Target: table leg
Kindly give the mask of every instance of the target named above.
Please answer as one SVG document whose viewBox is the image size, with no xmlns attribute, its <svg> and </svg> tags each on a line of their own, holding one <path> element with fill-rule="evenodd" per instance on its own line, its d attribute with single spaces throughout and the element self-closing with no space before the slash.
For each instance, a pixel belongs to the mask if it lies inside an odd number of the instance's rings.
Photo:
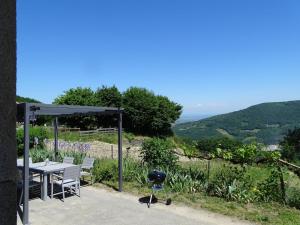
<svg viewBox="0 0 300 225">
<path fill-rule="evenodd" d="M 45 201 L 47 200 L 48 190 L 48 176 L 47 174 L 43 174 L 43 183 L 42 196 L 42 200 Z"/>
</svg>

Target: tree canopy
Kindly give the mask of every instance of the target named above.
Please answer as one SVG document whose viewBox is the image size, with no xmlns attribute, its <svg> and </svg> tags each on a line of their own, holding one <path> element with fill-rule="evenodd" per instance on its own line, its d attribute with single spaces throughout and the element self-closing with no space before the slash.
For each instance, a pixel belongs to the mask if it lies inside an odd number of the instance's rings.
<svg viewBox="0 0 300 225">
<path fill-rule="evenodd" d="M 132 87 L 128 89 L 123 93 L 120 92 L 116 86 L 109 87 L 103 86 L 95 91 L 89 88 L 85 88 L 79 87 L 70 89 L 64 92 L 64 94 L 57 97 L 54 101 L 55 104 L 82 105 L 116 107 L 120 107 L 124 108 L 124 128 L 133 133 L 157 136 L 163 136 L 172 134 L 171 126 L 181 115 L 182 106 L 174 102 L 170 101 L 166 96 L 156 95 L 151 91 L 144 88 Z M 88 129 L 92 127 L 107 126 L 115 125 L 116 121 L 112 116 L 99 116 L 97 117 L 76 117 L 76 119 L 64 118 L 61 122 L 73 127 L 79 127 L 83 129 Z"/>
</svg>

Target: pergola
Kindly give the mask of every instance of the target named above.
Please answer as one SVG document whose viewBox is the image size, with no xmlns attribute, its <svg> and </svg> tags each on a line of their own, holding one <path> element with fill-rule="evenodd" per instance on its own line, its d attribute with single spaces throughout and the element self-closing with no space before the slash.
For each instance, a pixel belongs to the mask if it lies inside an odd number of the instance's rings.
<svg viewBox="0 0 300 225">
<path fill-rule="evenodd" d="M 122 117 L 123 109 L 119 108 L 105 107 L 81 106 L 69 105 L 57 105 L 34 103 L 21 103 L 17 105 L 17 120 L 24 123 L 24 137 L 23 178 L 23 210 L 21 211 L 22 219 L 23 224 L 29 224 L 29 137 L 30 121 L 34 119 L 37 116 L 45 116 L 45 115 L 54 117 L 54 152 L 56 158 L 58 149 L 58 117 L 64 116 L 93 115 L 114 115 L 118 116 L 118 171 L 119 191 L 122 192 Z"/>
</svg>

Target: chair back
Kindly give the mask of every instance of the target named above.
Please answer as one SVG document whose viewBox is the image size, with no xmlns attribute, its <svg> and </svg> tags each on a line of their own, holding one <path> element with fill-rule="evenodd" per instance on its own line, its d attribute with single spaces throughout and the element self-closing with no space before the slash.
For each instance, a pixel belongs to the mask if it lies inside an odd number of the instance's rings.
<svg viewBox="0 0 300 225">
<path fill-rule="evenodd" d="M 75 180 L 79 180 L 80 176 L 81 167 L 77 165 L 69 167 L 68 167 L 64 169 L 63 178 L 63 180 L 67 180 L 70 179 Z"/>
<path fill-rule="evenodd" d="M 64 157 L 63 159 L 63 163 L 73 164 L 74 158 L 72 157 Z"/>
<path fill-rule="evenodd" d="M 81 168 L 84 169 L 89 169 L 93 168 L 94 160 L 95 160 L 94 158 L 86 157 L 85 157 L 82 164 Z"/>
</svg>

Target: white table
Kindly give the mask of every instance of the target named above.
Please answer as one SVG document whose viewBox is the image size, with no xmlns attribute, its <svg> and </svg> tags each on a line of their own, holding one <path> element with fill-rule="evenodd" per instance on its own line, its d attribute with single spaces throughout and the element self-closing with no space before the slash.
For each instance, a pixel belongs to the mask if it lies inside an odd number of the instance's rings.
<svg viewBox="0 0 300 225">
<path fill-rule="evenodd" d="M 74 166 L 74 164 L 61 163 L 57 162 L 49 161 L 47 164 L 44 162 L 35 163 L 29 164 L 29 171 L 34 173 L 38 173 L 40 174 L 42 178 L 41 193 L 41 199 L 45 201 L 47 200 L 48 192 L 48 184 L 52 173 L 62 171 L 66 168 L 69 167 Z M 24 168 L 23 167 L 23 160 L 18 160 L 17 163 L 17 167 L 20 169 Z"/>
</svg>

